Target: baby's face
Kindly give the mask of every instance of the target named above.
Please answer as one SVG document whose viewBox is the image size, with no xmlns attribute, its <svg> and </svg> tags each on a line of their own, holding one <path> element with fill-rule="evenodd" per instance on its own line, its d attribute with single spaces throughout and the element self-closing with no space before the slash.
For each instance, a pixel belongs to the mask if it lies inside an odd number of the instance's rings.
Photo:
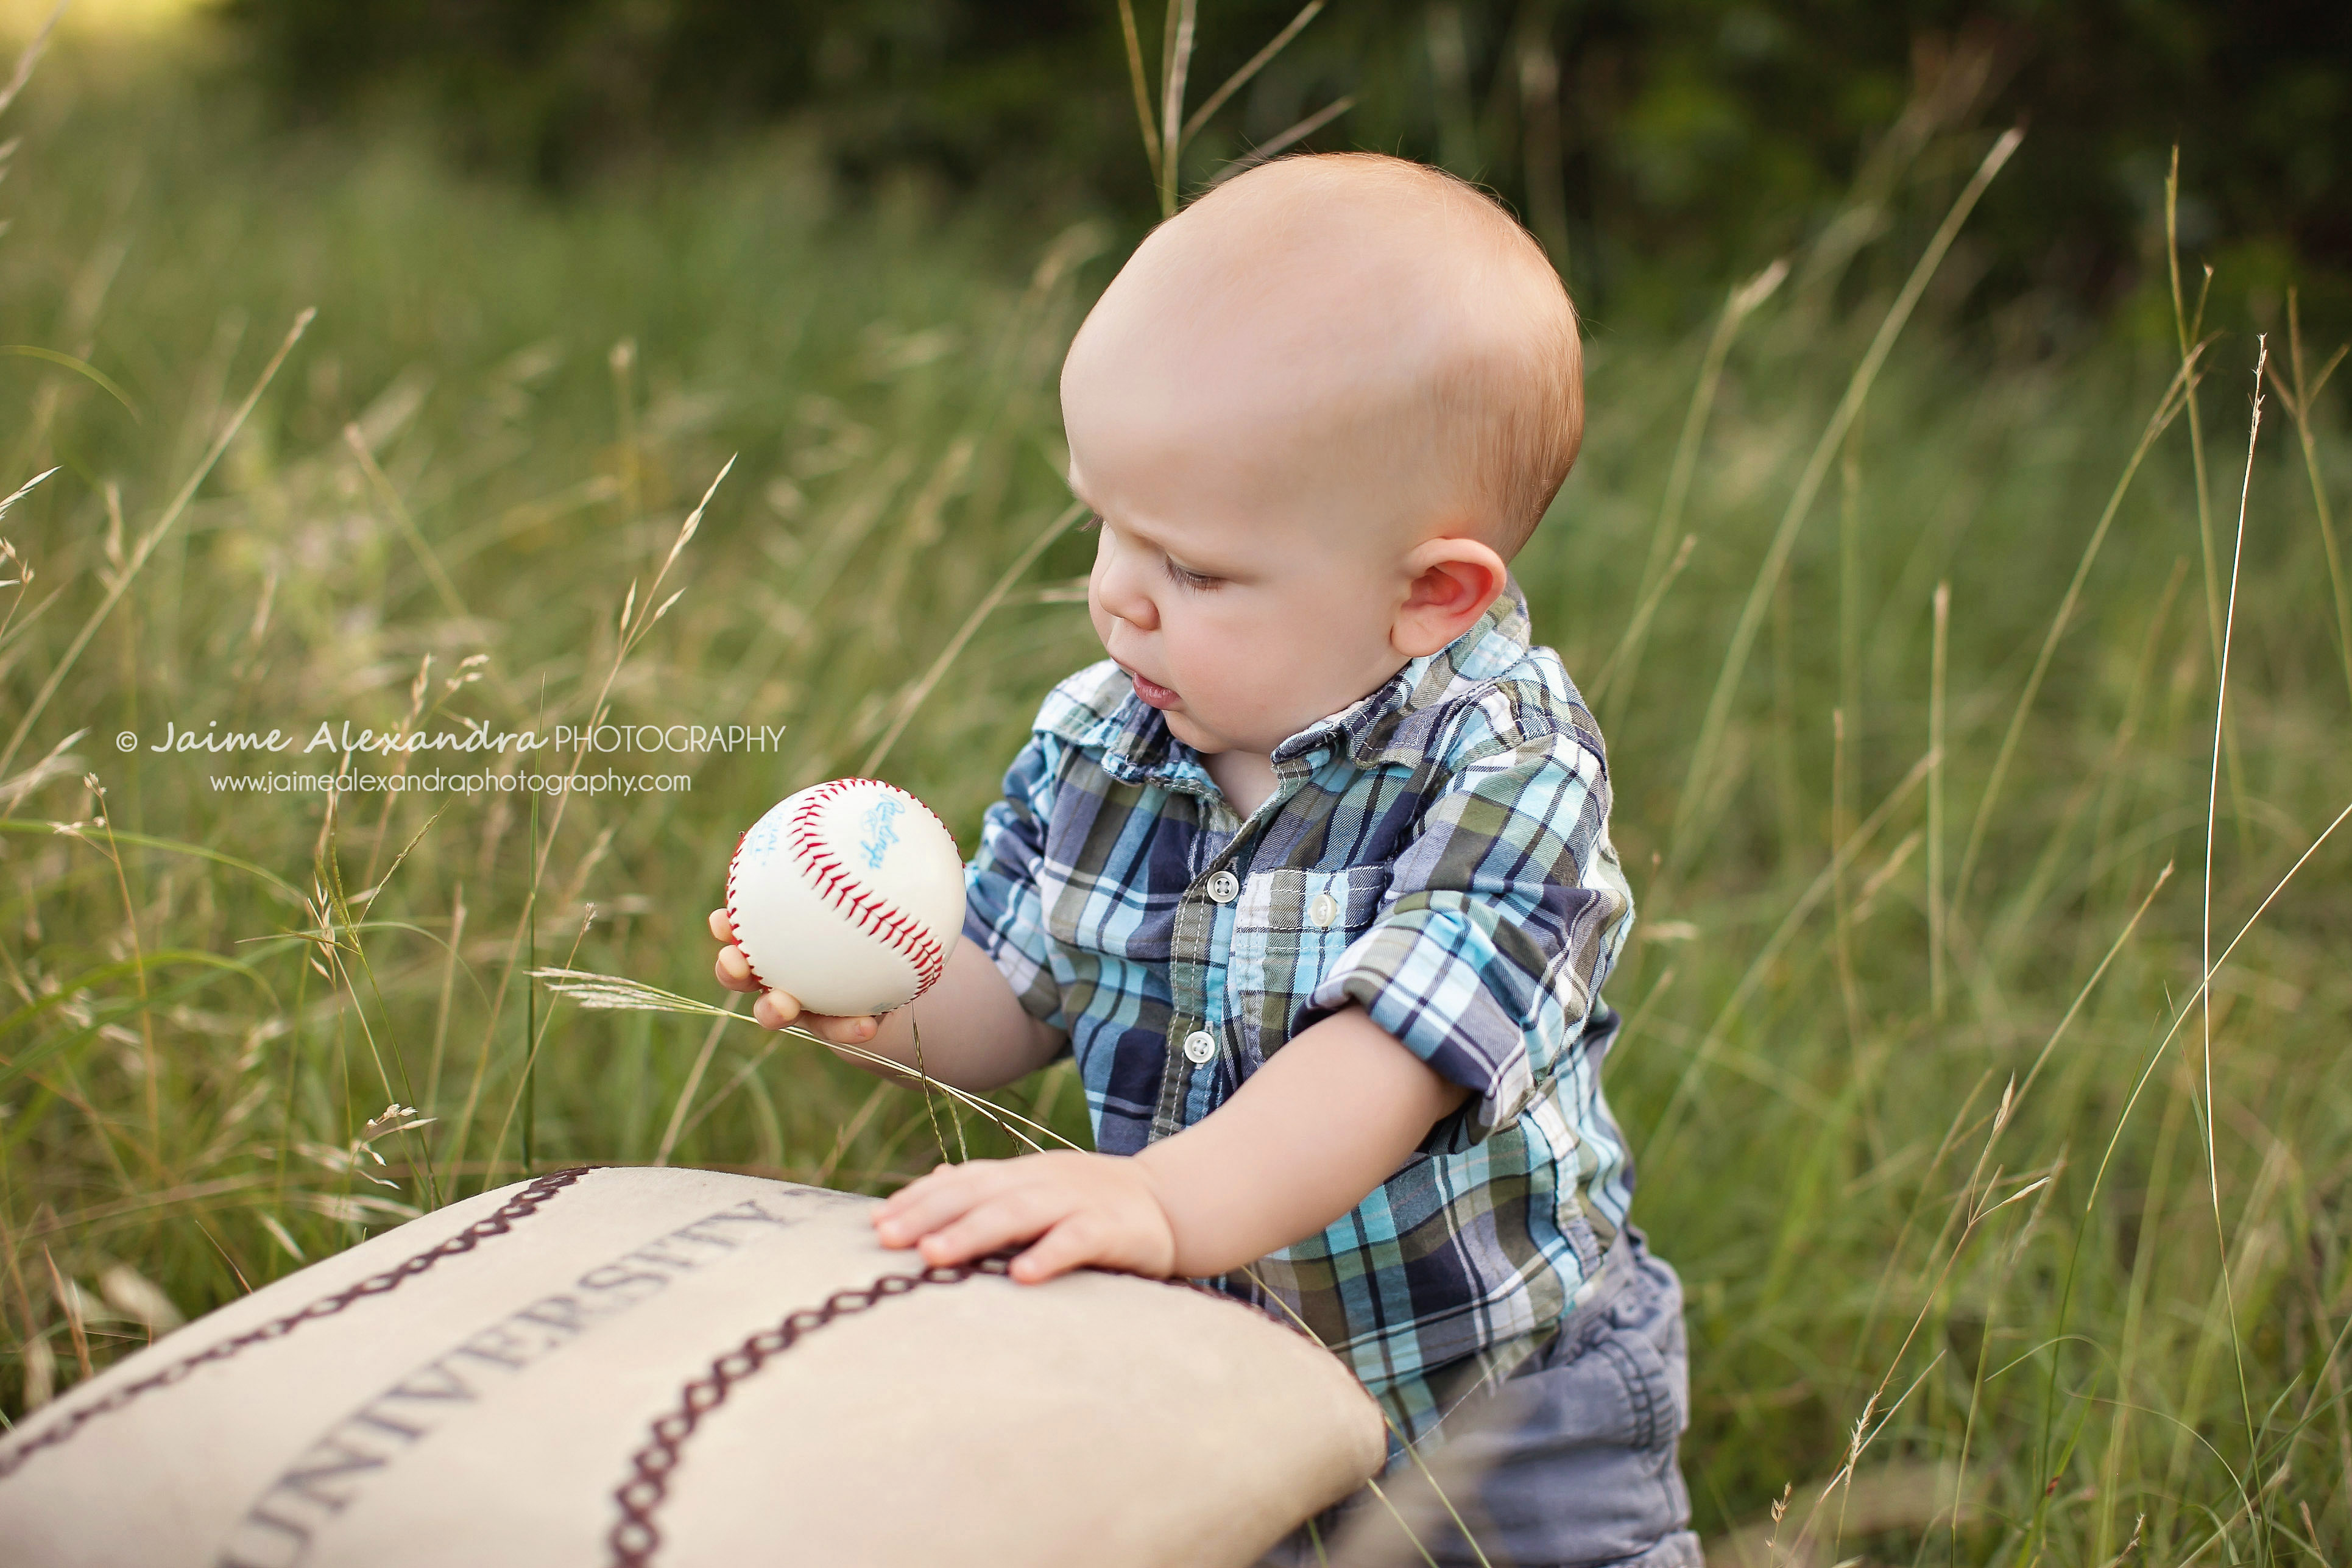
<svg viewBox="0 0 2352 1568">
<path fill-rule="evenodd" d="M 1362 422 L 1317 399 L 1315 381 L 1265 348 L 1227 343 L 1159 343 L 1139 354 L 1074 354 L 1063 380 L 1072 489 L 1101 521 L 1087 604 L 1104 647 L 1133 679 L 1139 699 L 1164 711 L 1172 734 L 1202 752 L 1261 752 L 1375 689 L 1407 661 L 1389 636 L 1412 579 L 1403 563 L 1422 511 L 1393 456 Z"/>
</svg>

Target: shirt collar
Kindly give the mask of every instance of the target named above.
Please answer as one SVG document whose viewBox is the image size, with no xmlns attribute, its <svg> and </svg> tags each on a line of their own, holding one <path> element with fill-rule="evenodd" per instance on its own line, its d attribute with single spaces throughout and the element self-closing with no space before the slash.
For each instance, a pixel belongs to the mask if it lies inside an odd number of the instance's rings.
<svg viewBox="0 0 2352 1568">
<path fill-rule="evenodd" d="M 1480 620 L 1445 647 L 1410 661 L 1374 691 L 1283 741 L 1270 755 L 1277 774 L 1312 770 L 1317 753 L 1345 753 L 1360 767 L 1391 763 L 1416 766 L 1433 749 L 1438 715 L 1454 694 L 1500 675 L 1529 652 L 1531 626 L 1525 594 L 1513 577 Z M 1122 700 L 1069 736 L 1088 750 L 1099 749 L 1107 773 L 1127 783 L 1156 783 L 1215 792 L 1200 754 L 1170 733 L 1163 714 L 1137 698 L 1130 688 Z"/>
</svg>

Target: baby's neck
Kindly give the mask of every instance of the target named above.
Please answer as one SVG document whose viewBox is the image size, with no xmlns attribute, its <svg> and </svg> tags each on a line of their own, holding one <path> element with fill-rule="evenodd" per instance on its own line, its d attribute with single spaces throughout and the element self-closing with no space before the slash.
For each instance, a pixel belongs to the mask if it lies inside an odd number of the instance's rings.
<svg viewBox="0 0 2352 1568">
<path fill-rule="evenodd" d="M 1248 817 L 1276 790 L 1276 783 L 1269 754 L 1227 750 L 1203 757 L 1204 765 L 1238 816 Z"/>
</svg>

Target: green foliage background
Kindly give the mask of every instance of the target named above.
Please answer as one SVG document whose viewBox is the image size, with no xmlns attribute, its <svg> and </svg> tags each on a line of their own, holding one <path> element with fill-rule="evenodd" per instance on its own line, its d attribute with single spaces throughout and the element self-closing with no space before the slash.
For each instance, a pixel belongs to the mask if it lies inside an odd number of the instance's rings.
<svg viewBox="0 0 2352 1568">
<path fill-rule="evenodd" d="M 1720 279 L 1809 238 L 1893 142 L 1955 125 L 2031 125 L 2037 153 L 1990 195 L 1962 253 L 1980 311 L 2011 306 L 2012 332 L 2069 336 L 2126 296 L 2151 271 L 2156 191 L 2171 145 L 2183 147 L 2189 243 L 2221 261 L 2232 301 L 2296 285 L 2327 321 L 2352 320 L 2352 12 L 2322 0 L 1354 0 L 1325 9 L 1205 133 L 1184 165 L 1192 182 L 1344 96 L 1355 106 L 1307 145 L 1372 147 L 1441 163 L 1496 188 L 1564 255 L 1583 307 L 1604 324 L 1689 324 Z M 1139 222 L 1151 216 L 1112 4 L 1076 0 L 1006 6 L 980 0 L 824 0 L 782 7 L 744 0 L 224 0 L 223 12 L 286 117 L 360 123 L 388 106 L 427 109 L 446 150 L 463 163 L 568 185 L 615 163 L 706 149 L 763 121 L 802 125 L 852 183 L 909 168 L 1022 206 L 1071 198 Z M 1296 15 L 1295 0 L 1221 0 L 1199 8 L 1195 102 Z M 1139 3 L 1138 24 L 1156 60 L 1164 7 Z M 1958 185 L 1966 166 L 1929 170 Z"/>
</svg>

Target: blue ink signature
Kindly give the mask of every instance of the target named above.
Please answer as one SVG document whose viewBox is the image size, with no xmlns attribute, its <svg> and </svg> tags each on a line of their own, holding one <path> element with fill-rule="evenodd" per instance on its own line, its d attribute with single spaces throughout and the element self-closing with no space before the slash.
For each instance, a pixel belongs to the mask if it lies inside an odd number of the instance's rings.
<svg viewBox="0 0 2352 1568">
<path fill-rule="evenodd" d="M 864 818 L 865 838 L 860 842 L 868 869 L 879 869 L 889 848 L 899 840 L 894 823 L 895 819 L 903 810 L 903 804 L 894 797 L 885 796 L 876 800 L 866 812 Z"/>
</svg>

